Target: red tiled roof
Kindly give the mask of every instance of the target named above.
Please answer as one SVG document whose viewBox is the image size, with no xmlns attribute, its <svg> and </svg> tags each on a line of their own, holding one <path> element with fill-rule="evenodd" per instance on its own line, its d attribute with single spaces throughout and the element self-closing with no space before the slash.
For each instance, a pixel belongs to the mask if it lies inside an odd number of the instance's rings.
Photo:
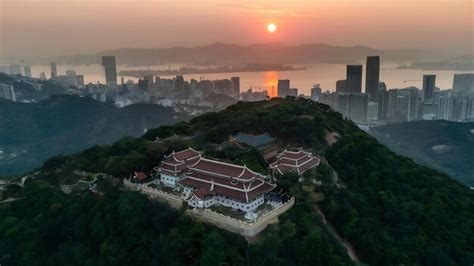
<svg viewBox="0 0 474 266">
<path fill-rule="evenodd" d="M 302 174 L 308 170 L 318 165 L 319 165 L 320 161 L 318 158 L 314 157 L 312 157 L 309 161 L 304 164 L 300 166 L 298 170 L 300 174 Z"/>
<path fill-rule="evenodd" d="M 297 160 L 302 158 L 308 155 L 304 152 L 300 150 L 300 151 L 295 152 L 284 150 L 279 156 L 279 157 L 283 157 L 285 158 Z"/>
<path fill-rule="evenodd" d="M 191 148 L 190 148 L 177 152 L 174 153 L 174 156 L 177 160 L 184 161 L 188 159 L 194 158 L 195 157 L 200 156 L 200 153 Z"/>
<path fill-rule="evenodd" d="M 214 176 L 208 174 L 196 172 L 189 172 L 185 175 L 192 178 L 199 179 L 205 181 L 210 182 L 214 181 L 215 183 L 224 185 L 232 187 L 236 189 L 245 189 L 244 184 L 246 183 L 240 182 L 231 182 L 231 180 L 227 178 Z"/>
<path fill-rule="evenodd" d="M 238 190 L 231 188 L 222 186 L 215 182 L 213 189 L 211 191 L 211 184 L 202 180 L 193 179 L 189 177 L 186 177 L 178 181 L 179 184 L 192 187 L 198 190 L 194 193 L 197 197 L 202 199 L 203 195 L 207 196 L 212 195 L 216 195 L 229 197 L 238 200 L 242 202 L 248 202 L 254 199 L 258 196 L 262 194 L 266 193 L 272 190 L 276 186 L 274 185 L 263 181 L 263 185 L 262 182 L 259 187 L 255 186 L 255 188 L 248 191 L 244 191 Z M 203 193 L 208 190 L 209 192 Z M 200 189 L 205 188 L 202 190 Z"/>
<path fill-rule="evenodd" d="M 171 165 L 175 165 L 184 164 L 184 161 L 180 160 L 177 160 L 175 156 L 173 154 L 171 155 L 167 158 L 163 160 L 162 159 L 162 163 L 165 163 Z"/>
<path fill-rule="evenodd" d="M 271 168 L 276 169 L 281 173 L 293 171 L 301 175 L 308 170 L 317 166 L 320 162 L 319 158 L 315 157 L 310 153 L 302 151 L 294 152 L 290 152 L 285 150 L 285 151 L 281 153 L 278 157 L 277 161 L 276 161 L 270 165 Z"/>
<path fill-rule="evenodd" d="M 141 181 L 147 178 L 147 175 L 143 172 L 135 172 L 134 180 L 135 179 Z"/>
<path fill-rule="evenodd" d="M 200 199 L 202 199 L 212 194 L 210 190 L 210 185 L 207 185 L 207 186 L 203 184 L 201 187 L 194 192 L 194 195 Z"/>
<path fill-rule="evenodd" d="M 165 156 L 165 159 L 161 162 L 159 167 L 161 171 L 167 172 L 172 174 L 176 174 L 186 170 L 188 166 L 196 163 L 200 158 L 200 153 L 190 148 L 179 152 L 174 152 L 167 156 Z"/>
<path fill-rule="evenodd" d="M 265 176 L 256 173 L 245 167 L 221 162 L 202 158 L 195 164 L 190 166 L 189 168 L 194 171 L 201 172 L 212 173 L 216 175 L 243 180 L 250 180 L 254 178 L 258 178 L 258 177 L 262 178 Z"/>
<path fill-rule="evenodd" d="M 207 159 L 201 157 L 200 153 L 191 149 L 178 152 L 174 152 L 167 157 L 160 165 L 159 169 L 163 172 L 174 174 L 183 173 L 187 170 L 185 177 L 178 181 L 179 184 L 195 188 L 194 195 L 201 199 L 211 195 L 218 195 L 233 198 L 242 202 L 248 202 L 260 195 L 273 189 L 275 185 L 265 181 L 263 175 L 254 172 L 246 167 Z"/>
</svg>

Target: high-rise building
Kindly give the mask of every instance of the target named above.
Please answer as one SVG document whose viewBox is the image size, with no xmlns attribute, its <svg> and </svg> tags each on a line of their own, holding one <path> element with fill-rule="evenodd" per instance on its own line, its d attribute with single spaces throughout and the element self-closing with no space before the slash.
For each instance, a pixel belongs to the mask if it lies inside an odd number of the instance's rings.
<svg viewBox="0 0 474 266">
<path fill-rule="evenodd" d="M 377 93 L 378 100 L 377 98 L 378 108 L 378 120 L 380 121 L 385 120 L 387 119 L 388 107 L 388 94 L 386 90 L 379 90 L 378 95 Z"/>
<path fill-rule="evenodd" d="M 16 101 L 16 98 L 15 91 L 13 86 L 8 84 L 1 84 L 0 82 L 0 98 L 4 98 L 12 101 Z"/>
<path fill-rule="evenodd" d="M 418 89 L 414 88 L 410 89 L 409 88 L 407 94 L 408 100 L 408 106 L 407 121 L 413 121 L 418 119 L 419 100 L 418 102 L 419 96 Z"/>
<path fill-rule="evenodd" d="M 105 70 L 106 82 L 108 85 L 111 84 L 117 84 L 117 78 L 116 61 L 115 56 L 102 56 L 102 66 L 104 66 Z"/>
<path fill-rule="evenodd" d="M 387 93 L 387 119 L 393 119 L 396 117 L 397 105 L 398 89 L 389 89 Z"/>
<path fill-rule="evenodd" d="M 231 96 L 238 98 L 240 97 L 240 78 L 238 77 L 231 77 Z"/>
<path fill-rule="evenodd" d="M 24 66 L 24 76 L 30 78 L 32 77 L 31 71 L 31 67 L 29 66 Z"/>
<path fill-rule="evenodd" d="M 347 91 L 350 93 L 361 93 L 362 91 L 362 65 L 347 65 L 346 77 L 347 83 Z"/>
<path fill-rule="evenodd" d="M 290 92 L 290 80 L 286 79 L 282 80 L 278 80 L 278 97 L 284 98 L 288 96 Z"/>
<path fill-rule="evenodd" d="M 369 93 L 369 98 L 371 101 L 375 101 L 377 99 L 377 95 L 379 83 L 380 75 L 380 57 L 378 56 L 369 56 L 367 57 L 366 66 L 366 80 L 365 93 Z"/>
<path fill-rule="evenodd" d="M 423 96 L 423 101 L 434 101 L 434 95 L 436 79 L 436 75 L 423 75 L 423 82 L 422 86 Z"/>
<path fill-rule="evenodd" d="M 315 101 L 320 102 L 321 98 L 322 89 L 321 88 L 319 84 L 315 84 L 311 90 L 311 100 Z"/>
<path fill-rule="evenodd" d="M 409 97 L 405 95 L 399 95 L 397 96 L 396 107 L 396 118 L 401 121 L 407 121 L 408 119 L 409 101 Z"/>
<path fill-rule="evenodd" d="M 452 120 L 457 121 L 462 121 L 466 120 L 470 118 L 472 119 L 472 110 L 474 103 L 474 97 L 470 96 L 459 96 L 454 98 L 453 99 L 453 103 Z"/>
<path fill-rule="evenodd" d="M 453 98 L 449 96 L 441 96 L 439 101 L 439 105 L 437 118 L 440 119 L 449 120 L 452 118 L 453 106 Z"/>
<path fill-rule="evenodd" d="M 337 98 L 338 110 L 343 116 L 348 118 L 352 120 L 357 123 L 363 123 L 363 124 L 367 122 L 368 106 L 368 95 L 364 93 L 337 93 Z"/>
<path fill-rule="evenodd" d="M 453 91 L 459 93 L 474 93 L 474 73 L 465 73 L 463 74 L 454 74 L 453 87 Z"/>
<path fill-rule="evenodd" d="M 347 85 L 347 80 L 337 80 L 336 83 L 336 92 L 348 92 Z"/>
<path fill-rule="evenodd" d="M 57 67 L 55 62 L 51 62 L 51 79 L 55 79 L 57 76 Z"/>
<path fill-rule="evenodd" d="M 335 110 L 337 109 L 337 94 L 336 92 L 332 92 L 326 91 L 321 94 L 320 101 L 321 103 L 329 105 L 329 106 Z"/>
</svg>

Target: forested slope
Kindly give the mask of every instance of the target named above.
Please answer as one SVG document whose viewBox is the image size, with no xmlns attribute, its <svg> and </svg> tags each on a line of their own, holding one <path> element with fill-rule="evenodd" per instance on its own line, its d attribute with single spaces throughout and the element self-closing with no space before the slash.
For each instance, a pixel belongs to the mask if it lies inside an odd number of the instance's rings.
<svg viewBox="0 0 474 266">
<path fill-rule="evenodd" d="M 56 156 L 45 163 L 39 176 L 22 189 L 10 188 L 8 194 L 18 198 L 27 198 L 0 206 L 0 235 L 4 235 L 1 244 L 8 251 L 2 258 L 6 264 L 16 263 L 27 255 L 34 263 L 52 263 L 59 248 L 89 248 L 83 253 L 92 264 L 104 259 L 113 259 L 115 264 L 152 264 L 159 262 L 176 265 L 215 265 L 221 262 L 236 265 L 345 265 L 352 264 L 341 246 L 326 229 L 314 207 L 319 203 L 329 220 L 343 236 L 351 242 L 362 262 L 372 265 L 472 265 L 474 257 L 474 193 L 466 187 L 443 173 L 415 164 L 412 160 L 395 154 L 326 106 L 308 100 L 287 98 L 255 103 L 238 103 L 219 113 L 209 113 L 186 122 L 151 130 L 141 138 L 125 138 L 109 146 L 96 146 L 72 156 Z M 256 171 L 265 173 L 266 166 L 258 152 L 251 149 L 245 152 L 230 147 L 217 152 L 214 146 L 237 132 L 258 133 L 266 132 L 278 139 L 277 143 L 282 147 L 303 147 L 327 158 L 329 165 L 322 164 L 317 170 L 306 174 L 303 182 L 298 182 L 298 176 L 286 175 L 278 179 L 277 183 L 296 197 L 296 205 L 281 217 L 280 222 L 267 228 L 256 243 L 247 245 L 242 238 L 202 224 L 185 217 L 182 212 L 141 213 L 150 208 L 167 209 L 153 205 L 137 194 L 138 202 L 125 200 L 113 201 L 133 192 L 107 192 L 108 185 L 103 186 L 103 196 L 82 192 L 75 196 L 71 201 L 95 200 L 84 204 L 93 207 L 99 205 L 105 208 L 97 212 L 78 212 L 87 215 L 102 215 L 92 224 L 76 224 L 83 219 L 69 218 L 58 223 L 48 212 L 54 211 L 57 202 L 45 199 L 42 206 L 23 204 L 41 197 L 42 193 L 28 195 L 28 189 L 35 190 L 41 186 L 60 194 L 56 187 L 65 182 L 75 182 L 72 172 L 77 169 L 107 174 L 116 178 L 126 177 L 135 170 L 149 171 L 158 164 L 164 154 L 190 146 L 202 150 L 208 155 L 229 161 L 243 162 Z M 83 230 L 93 235 L 93 225 L 101 229 L 101 233 L 88 242 L 79 241 Z M 339 133 L 338 142 L 331 147 L 325 141 L 325 132 Z M 64 209 L 73 206 L 63 199 L 74 196 L 57 195 Z M 336 170 L 341 182 L 337 184 L 331 181 L 331 167 Z M 34 223 L 59 224 L 52 227 L 41 227 Z M 165 140 L 174 134 L 181 136 L 181 140 Z M 319 193 L 324 193 L 324 201 L 316 203 Z M 141 261 L 137 254 L 145 256 L 147 260 Z M 35 252 L 42 252 L 42 256 L 34 257 Z M 61 254 L 59 262 L 68 256 Z M 163 141 L 154 142 L 157 136 Z M 65 218 L 57 213 L 57 219 Z"/>
</svg>

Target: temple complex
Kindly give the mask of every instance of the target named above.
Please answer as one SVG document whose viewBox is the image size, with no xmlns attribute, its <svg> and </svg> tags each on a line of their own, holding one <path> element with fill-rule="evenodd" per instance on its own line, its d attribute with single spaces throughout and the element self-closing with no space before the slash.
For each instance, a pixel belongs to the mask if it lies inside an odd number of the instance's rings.
<svg viewBox="0 0 474 266">
<path fill-rule="evenodd" d="M 215 205 L 219 205 L 246 212 L 251 212 L 266 202 L 268 193 L 274 189 L 276 185 L 265 180 L 265 176 L 251 170 L 246 167 L 204 158 L 198 151 L 189 148 L 182 151 L 172 153 L 164 158 L 160 165 L 154 169 L 159 172 L 163 185 L 180 190 L 188 204 L 193 207 L 200 208 L 208 208 Z"/>
</svg>

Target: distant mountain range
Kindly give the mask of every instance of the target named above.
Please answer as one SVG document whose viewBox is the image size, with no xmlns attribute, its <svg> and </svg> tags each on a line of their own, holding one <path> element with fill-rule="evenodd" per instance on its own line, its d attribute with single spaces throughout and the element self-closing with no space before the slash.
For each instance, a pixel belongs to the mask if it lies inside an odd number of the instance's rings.
<svg viewBox="0 0 474 266">
<path fill-rule="evenodd" d="M 116 50 L 105 51 L 98 53 L 99 56 L 106 55 L 116 55 L 118 63 L 131 65 L 169 63 L 223 64 L 250 63 L 311 63 L 315 62 L 334 63 L 357 61 L 363 59 L 368 55 L 380 55 L 387 59 L 395 59 L 408 58 L 416 54 L 414 51 L 405 50 L 387 51 L 361 46 L 345 47 L 336 46 L 320 43 L 290 46 L 279 43 L 258 44 L 247 46 L 219 43 L 215 43 L 210 45 L 190 48 L 179 47 L 155 49 L 125 48 Z"/>
<path fill-rule="evenodd" d="M 474 122 L 468 123 L 450 122 L 441 120 L 435 121 L 417 121 L 413 122 L 396 124 L 372 128 L 370 133 L 379 141 L 387 146 L 394 151 L 402 155 L 413 158 L 416 162 L 441 170 L 449 174 L 456 179 L 470 186 L 474 186 Z"/>
<path fill-rule="evenodd" d="M 380 55 L 386 60 L 394 60 L 398 61 L 403 60 L 415 60 L 423 58 L 423 52 L 416 50 L 383 50 L 362 46 L 342 47 L 344 46 L 335 46 L 323 43 L 317 43 L 297 45 L 287 45 L 280 43 L 269 43 L 244 46 L 224 43 L 215 43 L 209 45 L 193 47 L 178 47 L 147 49 L 143 48 L 125 48 L 103 51 L 96 54 L 89 54 L 69 56 L 61 56 L 54 59 L 57 63 L 64 64 L 95 64 L 100 63 L 100 57 L 104 55 L 113 55 L 117 57 L 118 64 L 133 65 L 147 65 L 181 63 L 188 63 L 205 65 L 220 64 L 271 63 L 343 63 L 360 62 L 365 61 L 365 57 L 369 55 Z M 53 59 L 39 59 L 33 62 L 47 64 Z"/>
<path fill-rule="evenodd" d="M 87 98 L 62 95 L 45 100 L 35 104 L 18 103 L 0 99 L 0 176 L 21 174 L 41 165 L 44 160 L 59 153 L 70 154 L 96 144 L 108 144 L 126 136 L 141 136 L 146 129 L 164 125 L 172 124 L 178 121 L 187 119 L 187 116 L 176 113 L 171 108 L 167 108 L 156 105 L 136 104 L 122 108 L 118 108 Z"/>
</svg>

